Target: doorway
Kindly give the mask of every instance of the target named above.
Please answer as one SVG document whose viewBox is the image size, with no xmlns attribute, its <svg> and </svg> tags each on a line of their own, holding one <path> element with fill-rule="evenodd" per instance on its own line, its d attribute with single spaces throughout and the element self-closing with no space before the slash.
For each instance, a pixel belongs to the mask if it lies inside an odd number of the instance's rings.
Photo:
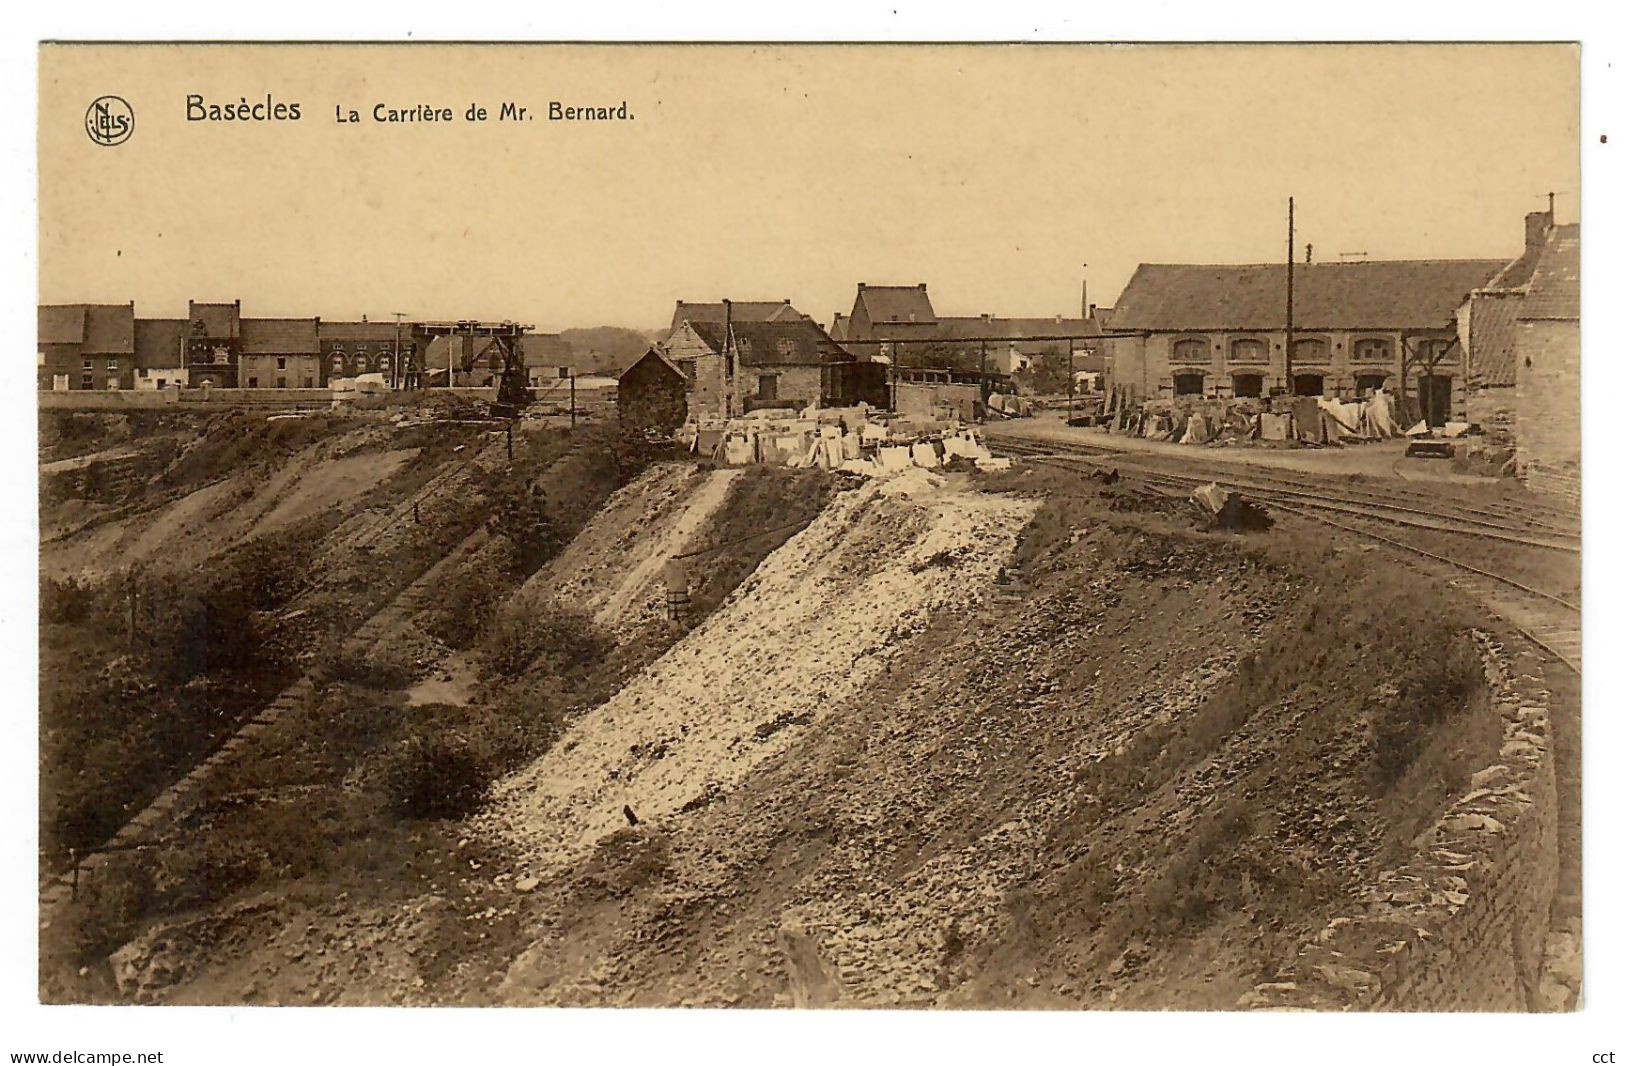
<svg viewBox="0 0 1625 1066">
<path fill-rule="evenodd" d="M 1452 379 L 1447 376 L 1429 374 L 1421 376 L 1418 380 L 1418 398 L 1421 404 L 1425 419 L 1430 427 L 1439 427 L 1449 421 Z"/>
<path fill-rule="evenodd" d="M 1292 380 L 1293 392 L 1294 396 L 1317 397 L 1323 395 L 1324 389 L 1324 375 L 1311 373 L 1295 374 Z"/>
</svg>

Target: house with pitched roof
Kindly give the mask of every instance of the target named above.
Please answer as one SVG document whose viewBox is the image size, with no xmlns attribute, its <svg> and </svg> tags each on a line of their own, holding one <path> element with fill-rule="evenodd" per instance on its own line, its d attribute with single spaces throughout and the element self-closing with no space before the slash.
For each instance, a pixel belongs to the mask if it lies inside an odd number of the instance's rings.
<svg viewBox="0 0 1625 1066">
<path fill-rule="evenodd" d="M 189 386 L 238 387 L 238 358 L 241 353 L 241 309 L 239 300 L 231 303 L 201 303 L 194 301 L 188 302 L 187 354 Z"/>
<path fill-rule="evenodd" d="M 1579 225 L 1554 226 L 1533 269 L 1517 315 L 1514 354 L 1517 439 L 1515 456 L 1517 473 L 1534 490 L 1578 500 L 1580 486 L 1580 238 Z"/>
<path fill-rule="evenodd" d="M 136 318 L 134 323 L 135 369 L 134 387 L 138 390 L 154 390 L 183 387 L 187 384 L 186 349 L 187 322 L 183 319 L 148 319 Z"/>
<path fill-rule="evenodd" d="M 40 389 L 63 390 L 96 389 L 129 389 L 134 387 L 134 302 L 114 305 L 93 304 L 43 305 L 38 306 L 38 341 L 37 384 Z"/>
<path fill-rule="evenodd" d="M 1418 396 L 1427 418 L 1438 425 L 1461 413 L 1465 400 L 1464 364 L 1454 316 L 1471 292 L 1486 285 L 1508 265 L 1505 259 L 1358 261 L 1294 265 L 1294 327 L 1288 361 L 1285 306 L 1288 270 L 1285 264 L 1220 265 L 1140 264 L 1116 303 L 1105 343 L 1107 385 L 1139 399 L 1174 396 L 1261 397 L 1277 393 L 1355 397 L 1381 387 Z"/>
<path fill-rule="evenodd" d="M 1465 420 L 1482 425 L 1491 432 L 1512 435 L 1516 412 L 1516 322 L 1531 278 L 1553 226 L 1552 211 L 1530 212 L 1525 218 L 1525 251 L 1482 287 L 1472 291 L 1457 313 L 1457 330 L 1464 357 Z"/>
<path fill-rule="evenodd" d="M 365 316 L 359 321 L 317 321 L 317 335 L 321 369 L 318 384 L 324 386 L 338 378 L 352 378 L 367 374 L 381 374 L 386 382 L 400 382 L 402 387 L 410 387 L 408 383 L 416 380 L 422 368 L 419 352 L 422 346 L 421 338 L 414 336 L 412 324 L 369 321 Z"/>
<path fill-rule="evenodd" d="M 724 300 L 716 302 L 704 302 L 676 301 L 668 337 L 685 321 L 715 325 L 721 325 L 730 320 L 740 322 L 785 322 L 811 318 L 795 308 L 789 298 L 778 301 L 744 301 Z"/>
<path fill-rule="evenodd" d="M 879 376 L 857 368 L 859 360 L 806 316 L 776 321 L 734 320 L 725 315 L 723 323 L 684 319 L 663 346 L 666 357 L 678 367 L 687 382 L 688 410 L 697 417 L 732 417 L 760 407 L 798 407 L 817 402 L 826 405 L 842 405 L 858 401 L 884 402 L 884 369 L 873 365 Z"/>
<path fill-rule="evenodd" d="M 323 384 L 323 363 L 319 338 L 319 319 L 313 318 L 245 318 L 241 320 L 239 380 L 243 388 L 317 388 Z"/>
</svg>

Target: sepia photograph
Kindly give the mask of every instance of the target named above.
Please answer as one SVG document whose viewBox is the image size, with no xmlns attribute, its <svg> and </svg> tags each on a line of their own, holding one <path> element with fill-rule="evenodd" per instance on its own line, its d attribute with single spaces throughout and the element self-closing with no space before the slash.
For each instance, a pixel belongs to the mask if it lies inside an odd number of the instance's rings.
<svg viewBox="0 0 1625 1066">
<path fill-rule="evenodd" d="M 776 1010 L 1576 1013 L 1584 1007 L 1581 780 L 1581 49 L 1579 43 L 759 43 L 46 42 L 37 43 L 38 818 L 37 865 L 37 1001 L 59 1007 L 560 1007 Z"/>
</svg>

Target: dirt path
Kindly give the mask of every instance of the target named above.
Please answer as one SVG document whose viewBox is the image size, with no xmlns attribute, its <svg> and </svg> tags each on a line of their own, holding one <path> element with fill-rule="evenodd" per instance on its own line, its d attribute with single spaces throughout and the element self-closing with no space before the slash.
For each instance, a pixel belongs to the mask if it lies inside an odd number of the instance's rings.
<svg viewBox="0 0 1625 1066">
<path fill-rule="evenodd" d="M 737 468 L 704 472 L 697 488 L 688 495 L 684 506 L 674 517 L 661 525 L 656 536 L 643 539 L 620 581 L 609 592 L 594 618 L 601 626 L 616 628 L 638 606 L 653 595 L 652 588 L 658 581 L 665 563 L 672 557 L 690 548 L 692 538 L 721 507 L 741 473 Z"/>
</svg>

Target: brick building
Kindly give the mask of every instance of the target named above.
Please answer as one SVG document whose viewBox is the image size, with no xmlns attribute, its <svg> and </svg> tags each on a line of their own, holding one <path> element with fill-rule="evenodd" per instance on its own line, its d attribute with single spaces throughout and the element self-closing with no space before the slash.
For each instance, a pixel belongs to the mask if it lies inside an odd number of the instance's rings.
<svg viewBox="0 0 1625 1066">
<path fill-rule="evenodd" d="M 391 386 L 412 387 L 421 376 L 423 364 L 419 354 L 426 346 L 409 323 L 371 322 L 364 318 L 358 321 L 317 321 L 317 334 L 322 370 L 319 384 L 324 386 L 337 378 L 354 378 L 366 374 L 380 374 Z"/>
<path fill-rule="evenodd" d="M 229 303 L 202 303 L 188 301 L 187 366 L 190 386 L 238 387 L 238 358 L 241 353 L 241 316 L 240 300 Z"/>
<path fill-rule="evenodd" d="M 1466 397 L 1464 411 L 1466 421 L 1480 424 L 1493 433 L 1512 434 L 1516 412 L 1516 321 L 1530 280 L 1552 227 L 1552 212 L 1534 212 L 1525 216 L 1525 251 L 1483 287 L 1473 291 L 1457 313 L 1457 328 L 1465 359 Z"/>
<path fill-rule="evenodd" d="M 835 315 L 842 339 L 864 358 L 893 362 L 900 368 L 951 368 L 1005 377 L 1027 370 L 1045 353 L 1065 354 L 1072 338 L 1076 370 L 1099 370 L 1103 359 L 1092 340 L 1103 333 L 1096 318 L 1059 315 L 1043 317 L 1007 317 L 986 313 L 974 316 L 947 316 L 936 313 L 925 282 L 907 286 L 880 286 L 859 283 L 850 316 Z"/>
<path fill-rule="evenodd" d="M 667 337 L 676 332 L 683 321 L 721 326 L 727 322 L 782 322 L 811 319 L 792 305 L 787 298 L 779 301 L 733 301 L 703 302 L 677 300 Z"/>
<path fill-rule="evenodd" d="M 130 389 L 135 387 L 135 344 L 134 307 L 132 303 L 114 305 L 94 304 L 39 305 L 37 324 L 37 387 L 56 391 L 86 389 Z"/>
<path fill-rule="evenodd" d="M 1463 413 L 1466 394 L 1455 316 L 1471 292 L 1484 286 L 1507 266 L 1507 259 L 1337 262 L 1294 266 L 1295 305 L 1291 377 L 1288 381 L 1285 320 L 1286 264 L 1232 265 L 1141 264 L 1117 301 L 1105 344 L 1106 383 L 1140 399 L 1173 396 L 1264 396 L 1277 393 L 1355 397 L 1380 387 L 1418 397 L 1429 421 L 1439 424 Z"/>
<path fill-rule="evenodd" d="M 1531 489 L 1578 499 L 1580 484 L 1580 236 L 1578 224 L 1553 228 L 1534 269 L 1517 315 L 1515 348 L 1517 445 L 1515 468 Z"/>
<path fill-rule="evenodd" d="M 617 409 L 622 423 L 640 428 L 668 432 L 683 424 L 688 414 L 687 400 L 688 382 L 683 371 L 657 347 L 651 347 L 644 355 L 620 374 L 617 386 Z"/>
<path fill-rule="evenodd" d="M 134 322 L 136 372 L 134 386 L 137 390 L 152 390 L 184 387 L 188 379 L 186 349 L 187 321 L 183 319 L 146 319 L 136 318 Z"/>
<path fill-rule="evenodd" d="M 807 317 L 773 321 L 681 321 L 668 339 L 664 352 L 688 380 L 688 409 L 699 417 L 733 417 L 759 407 L 845 404 L 861 399 L 875 400 L 876 392 L 856 364 L 860 361 Z"/>
<path fill-rule="evenodd" d="M 243 388 L 315 388 L 323 385 L 323 361 L 318 337 L 319 320 L 315 318 L 246 318 L 241 320 L 241 349 L 239 379 Z"/>
</svg>

